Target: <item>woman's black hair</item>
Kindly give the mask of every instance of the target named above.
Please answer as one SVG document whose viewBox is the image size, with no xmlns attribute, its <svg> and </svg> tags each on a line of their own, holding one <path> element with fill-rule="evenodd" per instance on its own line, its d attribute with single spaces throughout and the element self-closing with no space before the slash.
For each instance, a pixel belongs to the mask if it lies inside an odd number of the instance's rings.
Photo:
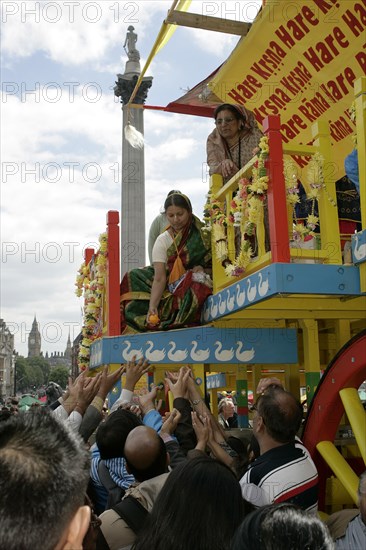
<svg viewBox="0 0 366 550">
<path fill-rule="evenodd" d="M 283 503 L 266 506 L 258 509 L 246 516 L 236 533 L 230 550 L 283 550 L 284 548 L 314 550 L 332 550 L 334 546 L 333 541 L 326 526 L 316 515 L 308 513 L 291 503 Z"/>
<path fill-rule="evenodd" d="M 189 549 L 202 550 L 228 550 L 234 533 L 244 516 L 243 507 L 243 500 L 239 483 L 231 469 L 219 462 L 204 455 L 179 464 L 170 474 L 157 499 L 144 527 L 133 546 L 133 550 L 185 550 Z"/>
<path fill-rule="evenodd" d="M 174 193 L 169 194 L 166 199 L 164 205 L 164 212 L 166 212 L 169 206 L 174 206 L 182 208 L 186 210 L 191 213 L 192 213 L 192 206 L 190 201 L 188 197 L 187 196 L 177 192 L 172 192 Z"/>
<path fill-rule="evenodd" d="M 215 109 L 214 114 L 215 121 L 218 115 L 221 111 L 226 110 L 230 111 L 237 120 L 241 120 L 244 122 L 246 121 L 246 117 L 244 113 L 241 109 L 231 104 L 221 104 Z"/>
</svg>

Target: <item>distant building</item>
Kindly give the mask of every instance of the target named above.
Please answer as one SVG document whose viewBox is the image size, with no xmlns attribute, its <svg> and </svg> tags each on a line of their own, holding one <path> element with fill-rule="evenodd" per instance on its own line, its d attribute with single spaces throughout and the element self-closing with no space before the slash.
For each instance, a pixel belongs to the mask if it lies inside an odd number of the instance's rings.
<svg viewBox="0 0 366 550">
<path fill-rule="evenodd" d="M 14 345 L 14 336 L 11 334 L 9 329 L 3 319 L 0 319 L 0 398 L 13 395 L 14 391 L 15 358 Z"/>
<path fill-rule="evenodd" d="M 57 366 L 65 366 L 70 369 L 72 361 L 72 349 L 70 337 L 70 334 L 69 334 L 65 351 L 64 352 L 56 351 L 58 352 L 53 352 L 49 355 L 47 351 L 44 357 L 48 362 L 51 368 Z M 41 349 L 41 335 L 39 330 L 37 321 L 35 316 L 30 333 L 28 339 L 28 357 L 36 357 L 43 356 Z"/>
<path fill-rule="evenodd" d="M 40 332 L 38 328 L 38 324 L 35 315 L 33 322 L 31 330 L 28 337 L 28 357 L 39 357 L 41 354 L 41 336 Z"/>
</svg>

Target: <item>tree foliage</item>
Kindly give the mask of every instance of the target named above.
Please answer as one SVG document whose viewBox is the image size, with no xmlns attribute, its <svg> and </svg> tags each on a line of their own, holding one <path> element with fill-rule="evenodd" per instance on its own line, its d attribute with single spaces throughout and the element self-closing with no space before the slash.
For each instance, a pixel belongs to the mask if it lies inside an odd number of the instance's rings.
<svg viewBox="0 0 366 550">
<path fill-rule="evenodd" d="M 62 389 L 66 389 L 67 384 L 68 382 L 68 378 L 70 374 L 69 369 L 65 366 L 60 365 L 51 369 L 49 377 L 49 382 L 54 382 L 60 385 Z"/>
</svg>

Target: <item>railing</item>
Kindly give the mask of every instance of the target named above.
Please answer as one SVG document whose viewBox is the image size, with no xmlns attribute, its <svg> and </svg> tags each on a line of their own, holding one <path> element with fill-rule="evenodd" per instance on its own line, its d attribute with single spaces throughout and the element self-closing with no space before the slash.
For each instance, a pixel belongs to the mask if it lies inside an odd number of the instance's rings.
<svg viewBox="0 0 366 550">
<path fill-rule="evenodd" d="M 264 164 L 269 178 L 267 192 L 268 238 L 267 251 L 265 241 L 266 227 L 265 218 L 266 214 L 265 209 L 257 221 L 256 234 L 256 251 L 244 272 L 238 277 L 228 276 L 218 257 L 213 231 L 213 271 L 214 293 L 233 283 L 237 280 L 253 273 L 271 263 L 297 261 L 307 261 L 334 264 L 342 264 L 342 258 L 336 199 L 335 181 L 332 177 L 331 143 L 327 126 L 322 120 L 313 126 L 314 145 L 284 146 L 280 131 L 280 118 L 272 115 L 263 122 L 264 135 L 268 137 L 269 152 Z M 317 152 L 322 156 L 324 182 L 317 196 L 319 225 L 320 229 L 319 237 L 313 241 L 319 245 L 311 249 L 303 249 L 300 243 L 292 243 L 293 222 L 292 207 L 287 204 L 284 171 L 284 156 L 303 156 L 306 164 Z M 212 175 L 210 188 L 212 197 L 218 201 L 222 210 L 229 212 L 233 196 L 239 189 L 239 181 L 243 178 L 250 178 L 257 159 L 254 158 L 223 186 L 221 175 Z M 228 224 L 226 231 L 228 243 L 228 258 L 232 263 L 235 259 L 235 230 L 232 224 Z M 241 232 L 245 225 L 246 219 L 241 221 Z"/>
</svg>

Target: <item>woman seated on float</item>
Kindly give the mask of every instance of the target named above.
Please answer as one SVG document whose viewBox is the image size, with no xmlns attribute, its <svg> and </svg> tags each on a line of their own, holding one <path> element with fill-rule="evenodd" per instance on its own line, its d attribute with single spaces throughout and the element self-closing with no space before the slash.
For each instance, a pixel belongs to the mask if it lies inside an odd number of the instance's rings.
<svg viewBox="0 0 366 550">
<path fill-rule="evenodd" d="M 121 285 L 121 321 L 122 333 L 138 331 L 163 330 L 200 324 L 201 308 L 205 300 L 212 292 L 212 282 L 210 277 L 211 265 L 210 236 L 202 232 L 203 223 L 193 214 L 190 199 L 181 193 L 173 193 L 166 198 L 164 209 L 169 226 L 157 239 L 154 245 L 152 254 L 153 266 L 132 270 L 124 275 Z"/>
<path fill-rule="evenodd" d="M 214 112 L 215 123 L 216 127 L 207 138 L 207 163 L 209 167 L 209 174 L 222 174 L 225 183 L 240 169 L 247 164 L 250 159 L 258 152 L 258 144 L 263 135 L 256 122 L 253 113 L 247 110 L 244 106 L 227 104 L 223 104 L 218 106 Z"/>
</svg>

